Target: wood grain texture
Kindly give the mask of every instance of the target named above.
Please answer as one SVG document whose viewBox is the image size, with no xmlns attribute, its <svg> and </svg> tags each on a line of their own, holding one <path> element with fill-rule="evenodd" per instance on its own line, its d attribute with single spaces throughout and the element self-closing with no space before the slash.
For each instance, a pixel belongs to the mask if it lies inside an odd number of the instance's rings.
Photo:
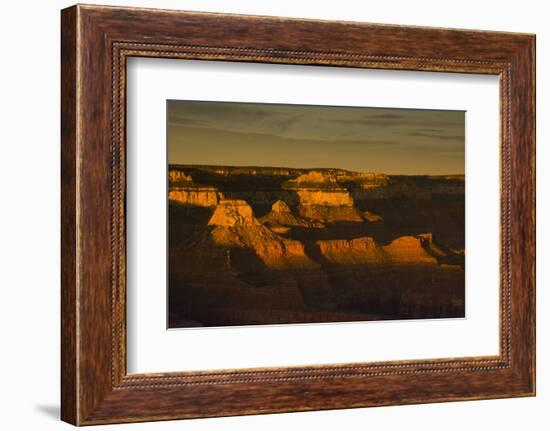
<svg viewBox="0 0 550 431">
<path fill-rule="evenodd" d="M 319 21 L 93 6 L 75 6 L 62 12 L 62 419 L 76 425 L 355 407 L 533 395 L 535 390 L 535 300 L 534 63 L 534 35 Z M 125 340 L 125 138 L 126 58 L 136 56 L 414 70 L 497 74 L 501 83 L 501 349 L 498 357 L 441 358 L 431 360 L 280 368 L 126 375 Z"/>
<path fill-rule="evenodd" d="M 77 390 L 77 343 L 76 254 L 76 143 L 76 75 L 77 54 L 76 49 L 76 9 L 72 8 L 62 15 L 61 30 L 61 184 L 61 253 L 62 257 L 61 276 L 61 312 L 62 316 L 61 325 L 61 416 L 63 420 L 72 423 L 77 422 L 78 399 Z"/>
</svg>

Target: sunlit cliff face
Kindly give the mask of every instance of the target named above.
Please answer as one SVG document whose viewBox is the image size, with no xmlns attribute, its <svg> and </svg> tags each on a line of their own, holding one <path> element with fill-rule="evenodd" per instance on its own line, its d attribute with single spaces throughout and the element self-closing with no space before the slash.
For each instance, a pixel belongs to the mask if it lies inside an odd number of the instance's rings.
<svg viewBox="0 0 550 431">
<path fill-rule="evenodd" d="M 333 223 L 383 224 L 385 220 L 374 208 L 382 202 L 397 202 L 410 200 L 421 203 L 425 206 L 441 196 L 458 197 L 459 201 L 464 194 L 464 180 L 461 176 L 441 177 L 390 177 L 384 174 L 360 173 L 338 170 L 303 170 L 279 168 L 172 167 L 169 171 L 169 184 L 168 197 L 170 202 L 188 207 L 209 207 L 214 213 L 207 224 L 225 227 L 263 225 L 270 229 L 277 228 L 300 228 L 321 229 Z M 268 210 L 259 215 L 253 209 L 261 206 Z M 400 218 L 407 222 L 405 207 Z"/>
</svg>

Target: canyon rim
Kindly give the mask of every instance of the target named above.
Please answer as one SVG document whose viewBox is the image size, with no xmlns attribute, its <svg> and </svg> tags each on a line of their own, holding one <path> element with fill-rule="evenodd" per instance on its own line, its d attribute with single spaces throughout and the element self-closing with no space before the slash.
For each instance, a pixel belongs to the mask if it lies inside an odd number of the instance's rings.
<svg viewBox="0 0 550 431">
<path fill-rule="evenodd" d="M 168 193 L 168 328 L 440 318 L 465 318 L 465 223 L 464 112 L 453 111 L 189 101 L 168 101 Z"/>
</svg>

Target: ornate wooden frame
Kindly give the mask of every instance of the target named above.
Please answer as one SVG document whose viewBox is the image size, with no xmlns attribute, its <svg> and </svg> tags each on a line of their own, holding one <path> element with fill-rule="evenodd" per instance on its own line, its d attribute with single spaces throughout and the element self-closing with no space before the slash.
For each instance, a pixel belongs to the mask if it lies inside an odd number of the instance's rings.
<svg viewBox="0 0 550 431">
<path fill-rule="evenodd" d="M 61 44 L 62 48 L 62 327 L 62 378 L 61 419 L 76 425 L 373 406 L 535 395 L 535 35 L 261 17 L 79 5 L 62 10 Z M 501 136 L 501 308 L 500 355 L 493 357 L 446 358 L 434 360 L 345 364 L 341 365 L 128 375 L 125 364 L 125 67 L 128 56 L 136 56 L 414 70 L 494 74 L 500 76 Z"/>
</svg>

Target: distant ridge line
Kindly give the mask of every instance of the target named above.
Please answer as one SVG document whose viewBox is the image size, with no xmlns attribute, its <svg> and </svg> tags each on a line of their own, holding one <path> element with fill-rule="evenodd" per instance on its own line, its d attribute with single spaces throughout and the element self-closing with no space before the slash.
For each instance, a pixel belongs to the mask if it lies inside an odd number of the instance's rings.
<svg viewBox="0 0 550 431">
<path fill-rule="evenodd" d="M 193 169 L 216 170 L 223 169 L 233 171 L 244 171 L 251 170 L 264 171 L 267 173 L 274 170 L 283 170 L 299 174 L 314 171 L 318 171 L 335 173 L 358 174 L 370 174 L 385 175 L 393 177 L 419 177 L 442 178 L 464 179 L 466 174 L 395 174 L 371 171 L 357 171 L 341 168 L 314 167 L 312 168 L 296 168 L 280 166 L 267 166 L 245 165 L 241 166 L 225 165 L 193 164 L 180 164 L 182 163 L 172 164 L 168 163 L 168 167 L 175 170 L 182 169 Z"/>
</svg>

